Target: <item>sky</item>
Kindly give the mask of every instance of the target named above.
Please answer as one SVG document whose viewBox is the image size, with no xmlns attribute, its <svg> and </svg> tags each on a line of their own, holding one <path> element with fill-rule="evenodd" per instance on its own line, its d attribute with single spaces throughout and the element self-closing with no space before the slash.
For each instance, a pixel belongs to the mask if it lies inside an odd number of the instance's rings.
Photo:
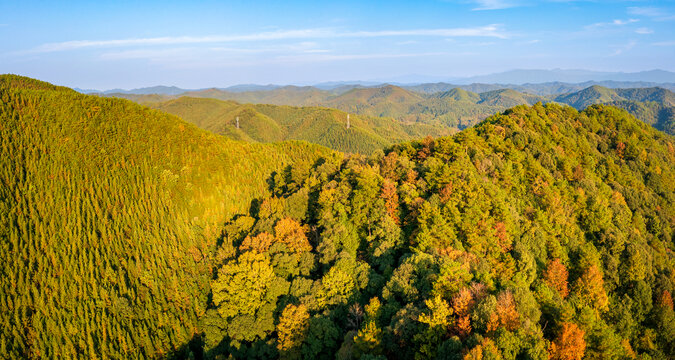
<svg viewBox="0 0 675 360">
<path fill-rule="evenodd" d="M 675 1 L 547 0 L 339 1 L 97 1 L 22 1 L 0 1 L 0 72 L 29 76 L 61 85 L 90 89 L 134 88 L 158 85 L 172 85 L 190 89 L 228 86 L 236 84 L 310 84 L 329 81 L 368 81 L 445 80 L 517 69 L 578 69 L 631 72 L 655 69 L 675 71 Z"/>
</svg>

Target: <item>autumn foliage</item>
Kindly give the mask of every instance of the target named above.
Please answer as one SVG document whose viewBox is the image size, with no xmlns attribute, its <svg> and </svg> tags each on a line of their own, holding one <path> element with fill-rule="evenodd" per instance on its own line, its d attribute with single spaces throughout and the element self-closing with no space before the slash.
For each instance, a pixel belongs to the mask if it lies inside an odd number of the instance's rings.
<svg viewBox="0 0 675 360">
<path fill-rule="evenodd" d="M 288 357 L 294 357 L 289 355 L 293 354 L 293 349 L 298 349 L 305 337 L 309 327 L 309 314 L 305 305 L 297 305 L 289 304 L 284 309 L 280 317 L 279 322 L 276 328 L 278 338 L 277 343 L 277 347 L 283 356 Z"/>
<path fill-rule="evenodd" d="M 601 270 L 596 265 L 592 265 L 587 269 L 577 281 L 576 290 L 579 295 L 596 309 L 603 311 L 607 309 L 609 300 L 605 291 L 603 276 Z"/>
<path fill-rule="evenodd" d="M 564 264 L 559 259 L 555 259 L 550 261 L 544 274 L 544 280 L 550 287 L 554 289 L 559 293 L 561 297 L 566 298 L 569 292 L 568 287 L 568 272 Z"/>
<path fill-rule="evenodd" d="M 292 252 L 300 252 L 311 251 L 312 247 L 309 242 L 300 223 L 291 218 L 285 218 L 278 221 L 274 228 L 276 241 L 286 244 Z"/>
<path fill-rule="evenodd" d="M 510 291 L 506 291 L 499 294 L 497 301 L 496 312 L 499 319 L 500 325 L 510 331 L 517 329 L 520 323 L 520 317 L 517 311 L 516 306 L 513 295 Z"/>
<path fill-rule="evenodd" d="M 549 351 L 549 360 L 581 360 L 584 355 L 586 347 L 586 343 L 584 339 L 584 331 L 580 329 L 575 323 L 564 323 L 558 337 L 550 344 Z"/>
</svg>

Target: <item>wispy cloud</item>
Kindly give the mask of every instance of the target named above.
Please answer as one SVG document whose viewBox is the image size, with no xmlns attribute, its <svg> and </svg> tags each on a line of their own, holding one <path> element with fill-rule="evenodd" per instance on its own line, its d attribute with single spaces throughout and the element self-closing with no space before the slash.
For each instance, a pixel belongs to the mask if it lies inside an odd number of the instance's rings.
<svg viewBox="0 0 675 360">
<path fill-rule="evenodd" d="M 610 56 L 617 56 L 623 54 L 623 53 L 628 51 L 635 47 L 637 44 L 637 42 L 635 41 L 631 41 L 626 44 L 617 48 Z"/>
<path fill-rule="evenodd" d="M 654 33 L 652 32 L 654 31 L 650 29 L 645 27 L 637 28 L 635 32 L 638 34 L 645 35 Z"/>
<path fill-rule="evenodd" d="M 426 52 L 422 53 L 407 53 L 385 54 L 320 54 L 312 56 L 300 56 L 296 55 L 280 56 L 275 59 L 275 61 L 309 62 L 326 61 L 339 61 L 356 60 L 379 59 L 399 58 L 422 57 L 436 56 L 443 55 L 447 55 L 447 53 L 439 52 Z"/>
<path fill-rule="evenodd" d="M 596 23 L 586 26 L 586 29 L 591 29 L 608 27 L 617 26 L 623 26 L 629 24 L 635 23 L 639 21 L 638 19 L 634 19 L 630 18 L 632 19 L 624 19 L 626 20 L 618 19 L 614 19 L 613 21 L 609 22 L 600 22 Z"/>
<path fill-rule="evenodd" d="M 108 51 L 98 55 L 101 60 L 135 60 L 139 59 L 153 61 L 158 61 L 162 62 L 168 59 L 185 61 L 192 60 L 203 57 L 211 57 L 219 59 L 229 59 L 245 57 L 251 55 L 268 54 L 272 56 L 280 54 L 304 54 L 327 53 L 331 50 L 318 48 L 318 44 L 311 42 L 302 42 L 282 45 L 265 46 L 254 48 L 220 47 L 216 46 L 204 47 L 197 47 L 149 48 L 114 51 Z"/>
<path fill-rule="evenodd" d="M 643 16 L 651 18 L 657 21 L 666 21 L 675 20 L 675 15 L 672 13 L 664 9 L 655 7 L 628 7 L 628 13 L 634 15 Z"/>
<path fill-rule="evenodd" d="M 472 2 L 476 3 L 477 7 L 473 9 L 477 11 L 488 10 L 497 10 L 511 8 L 523 5 L 519 1 L 507 0 L 475 0 Z"/>
<path fill-rule="evenodd" d="M 401 37 L 409 36 L 430 37 L 477 37 L 508 38 L 508 33 L 502 30 L 500 25 L 492 25 L 462 28 L 421 29 L 370 31 L 336 31 L 332 29 L 311 29 L 264 32 L 242 35 L 217 35 L 196 37 L 192 36 L 146 38 L 105 40 L 78 40 L 43 44 L 23 53 L 44 53 L 75 50 L 89 48 L 105 48 L 162 45 L 179 45 L 217 43 L 248 42 L 311 39 L 350 38 Z"/>
</svg>

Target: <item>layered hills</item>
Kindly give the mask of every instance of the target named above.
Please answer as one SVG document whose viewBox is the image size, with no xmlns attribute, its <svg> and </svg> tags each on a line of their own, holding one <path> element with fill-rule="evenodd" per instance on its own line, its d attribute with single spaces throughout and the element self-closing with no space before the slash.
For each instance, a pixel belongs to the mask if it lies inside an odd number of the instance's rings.
<svg viewBox="0 0 675 360">
<path fill-rule="evenodd" d="M 0 75 L 0 254 L 0 351 L 9 358 L 221 358 L 459 359 L 674 358 L 675 321 L 672 294 L 675 289 L 675 140 L 614 106 L 593 105 L 582 111 L 557 104 L 519 105 L 451 136 L 404 142 L 367 155 L 346 155 L 306 142 L 259 143 L 238 141 L 206 131 L 175 116 L 121 99 L 90 96 L 27 78 Z M 244 104 L 183 98 L 167 107 L 205 109 L 204 113 L 252 111 L 273 120 L 283 134 L 285 122 L 295 122 L 298 113 L 328 110 Z M 444 97 L 476 105 L 483 97 L 457 91 Z M 205 128 L 219 122 L 219 117 L 200 116 L 190 121 Z"/>
<path fill-rule="evenodd" d="M 202 128 L 228 137 L 232 139 L 262 142 L 271 142 L 287 140 L 304 140 L 345 152 L 353 152 L 369 154 L 378 149 L 382 149 L 395 143 L 432 135 L 448 135 L 456 130 L 449 127 L 436 126 L 420 123 L 408 123 L 389 118 L 382 118 L 365 115 L 349 114 L 349 128 L 347 128 L 347 113 L 338 110 L 321 107 L 299 107 L 262 104 L 240 104 L 236 102 L 205 98 L 181 97 L 177 99 L 156 103 L 148 103 L 148 106 L 176 115 Z"/>
<path fill-rule="evenodd" d="M 430 125 L 440 129 L 447 128 L 462 129 L 473 125 L 491 115 L 511 107 L 524 104 L 531 105 L 537 102 L 557 102 L 570 105 L 580 110 L 590 105 L 599 103 L 616 105 L 630 111 L 640 119 L 665 131 L 671 131 L 673 120 L 671 116 L 675 94 L 669 90 L 657 87 L 645 88 L 611 88 L 595 85 L 576 91 L 571 91 L 563 94 L 540 96 L 518 87 L 522 91 L 496 86 L 471 86 L 457 87 L 445 90 L 442 84 L 434 84 L 439 86 L 426 87 L 422 86 L 405 88 L 389 85 L 378 87 L 355 87 L 344 89 L 323 90 L 312 87 L 298 87 L 290 86 L 254 91 L 229 91 L 214 89 L 184 93 L 190 96 L 236 101 L 241 103 L 329 107 L 352 113 L 374 117 L 386 117 L 395 119 L 406 124 L 416 123 Z M 149 104 L 170 100 L 176 96 L 115 94 L 143 104 Z M 444 134 L 440 132 L 431 134 L 437 136 Z M 476 88 L 477 93 L 466 89 Z M 558 91 L 571 89 L 562 87 Z M 443 89 L 434 93 L 429 91 Z"/>
</svg>

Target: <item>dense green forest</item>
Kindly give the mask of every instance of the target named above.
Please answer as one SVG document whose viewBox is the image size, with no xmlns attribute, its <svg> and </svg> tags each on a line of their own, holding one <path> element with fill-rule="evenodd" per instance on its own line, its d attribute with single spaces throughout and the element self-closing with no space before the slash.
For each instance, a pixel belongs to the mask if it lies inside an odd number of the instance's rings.
<svg viewBox="0 0 675 360">
<path fill-rule="evenodd" d="M 328 149 L 298 142 L 263 145 L 231 141 L 199 129 L 173 116 L 143 107 L 126 100 L 81 95 L 72 90 L 17 76 L 3 75 L 0 80 L 0 249 L 3 257 L 0 266 L 0 357 L 21 358 L 154 358 L 178 349 L 199 333 L 199 318 L 205 314 L 211 274 L 211 255 L 221 231 L 222 223 L 235 214 L 247 211 L 251 200 L 268 194 L 266 179 L 271 171 L 278 171 L 295 161 L 312 162 L 331 153 Z"/>
<path fill-rule="evenodd" d="M 149 103 L 148 106 L 173 114 L 204 129 L 238 140 L 269 142 L 288 140 L 304 140 L 340 151 L 368 154 L 397 143 L 431 135 L 447 135 L 455 132 L 456 128 L 429 125 L 421 123 L 406 123 L 393 119 L 351 114 L 349 120 L 350 126 L 347 130 L 347 113 L 334 109 L 319 107 L 300 107 L 263 104 L 240 104 L 232 101 L 204 98 L 181 97 L 176 99 L 158 103 Z M 236 127 L 239 118 L 239 128 Z"/>
<path fill-rule="evenodd" d="M 250 213 L 226 224 L 224 240 L 216 251 L 212 295 L 204 320 L 204 349 L 208 357 L 262 358 L 539 359 L 623 358 L 664 359 L 675 357 L 675 321 L 672 298 L 675 277 L 673 231 L 675 224 L 675 141 L 613 107 L 593 106 L 580 113 L 569 107 L 536 105 L 513 108 L 453 137 L 402 144 L 369 157 L 357 156 L 321 160 L 313 166 L 303 165 L 272 176 L 273 196 L 255 201 Z"/>
<path fill-rule="evenodd" d="M 675 316 L 672 297 L 675 284 L 675 139 L 612 106 L 594 105 L 582 111 L 556 104 L 516 106 L 452 136 L 405 142 L 365 155 L 348 155 L 304 142 L 263 143 L 236 141 L 206 131 L 175 116 L 121 99 L 89 96 L 24 77 L 5 75 L 0 76 L 0 247 L 4 257 L 0 269 L 0 353 L 11 358 L 126 358 L 511 359 L 670 359 L 675 357 Z M 283 130 L 304 112 L 332 110 L 210 102 L 204 111 L 252 111 L 273 120 Z M 453 101 L 478 101 L 473 95 L 456 92 Z"/>
</svg>

